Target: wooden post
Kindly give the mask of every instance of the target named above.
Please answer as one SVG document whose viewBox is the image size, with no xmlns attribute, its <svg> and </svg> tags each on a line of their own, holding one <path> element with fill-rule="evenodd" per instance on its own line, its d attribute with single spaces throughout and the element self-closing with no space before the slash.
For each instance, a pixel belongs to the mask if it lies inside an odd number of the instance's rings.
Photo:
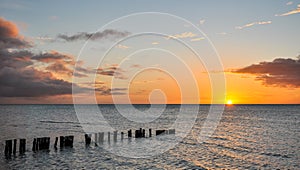
<svg viewBox="0 0 300 170">
<path fill-rule="evenodd" d="M 152 137 L 152 129 L 150 127 L 149 132 L 149 137 Z"/>
<path fill-rule="evenodd" d="M 13 155 L 16 155 L 16 151 L 17 143 L 17 139 L 14 139 L 13 146 Z"/>
<path fill-rule="evenodd" d="M 113 134 L 113 139 L 115 143 L 117 140 L 117 131 L 114 131 Z"/>
<path fill-rule="evenodd" d="M 143 137 L 145 138 L 145 129 L 143 129 L 142 136 Z"/>
<path fill-rule="evenodd" d="M 71 147 L 72 149 L 73 146 L 74 136 L 65 136 L 65 147 Z"/>
<path fill-rule="evenodd" d="M 60 136 L 60 148 L 63 148 L 65 145 L 65 137 L 64 136 Z"/>
<path fill-rule="evenodd" d="M 108 141 L 110 144 L 110 132 L 108 132 Z"/>
<path fill-rule="evenodd" d="M 156 130 L 156 136 L 163 134 L 165 134 L 165 130 Z"/>
<path fill-rule="evenodd" d="M 104 138 L 104 132 L 100 132 L 98 135 L 98 142 L 101 144 L 103 144 Z"/>
<path fill-rule="evenodd" d="M 124 136 L 124 132 L 121 132 L 121 140 L 123 140 Z"/>
<path fill-rule="evenodd" d="M 85 142 L 87 146 L 89 146 L 91 142 L 91 137 L 87 134 L 85 134 Z"/>
<path fill-rule="evenodd" d="M 49 152 L 50 146 L 50 137 L 46 137 L 45 139 L 46 141 L 45 145 L 46 143 L 45 150 L 46 148 Z"/>
<path fill-rule="evenodd" d="M 19 154 L 24 154 L 26 149 L 26 139 L 20 139 L 19 142 Z"/>
<path fill-rule="evenodd" d="M 12 151 L 12 140 L 6 140 L 5 144 L 6 142 L 5 149 L 5 156 L 8 157 L 6 158 L 11 157 Z"/>
<path fill-rule="evenodd" d="M 58 137 L 55 138 L 54 148 L 57 149 Z"/>
<path fill-rule="evenodd" d="M 128 138 L 131 138 L 132 136 L 132 132 L 131 128 L 128 132 Z"/>
<path fill-rule="evenodd" d="M 37 139 L 35 137 L 33 141 L 32 151 L 35 152 L 37 150 L 37 146 L 36 148 L 37 144 Z"/>
<path fill-rule="evenodd" d="M 98 140 L 98 135 L 99 134 L 95 133 L 95 140 L 94 138 L 95 142 L 95 146 L 97 146 Z"/>
<path fill-rule="evenodd" d="M 175 129 L 169 129 L 168 132 L 169 130 L 169 134 L 175 134 Z"/>
</svg>

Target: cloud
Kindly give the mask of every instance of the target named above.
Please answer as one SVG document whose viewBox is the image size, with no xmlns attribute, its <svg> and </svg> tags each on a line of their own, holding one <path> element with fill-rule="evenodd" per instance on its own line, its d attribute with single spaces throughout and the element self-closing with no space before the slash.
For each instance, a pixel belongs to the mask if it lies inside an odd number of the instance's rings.
<svg viewBox="0 0 300 170">
<path fill-rule="evenodd" d="M 200 25 L 203 25 L 204 24 L 206 20 L 204 19 L 203 19 L 199 21 Z"/>
<path fill-rule="evenodd" d="M 116 47 L 120 49 L 127 49 L 131 47 L 124 45 L 121 44 L 118 44 Z"/>
<path fill-rule="evenodd" d="M 8 21 L 1 17 L 0 18 L 0 51 L 1 49 L 14 48 L 19 48 L 17 49 L 23 48 L 30 47 L 32 46 L 30 42 L 25 41 L 19 34 L 19 31 L 15 23 Z"/>
<path fill-rule="evenodd" d="M 293 1 L 290 1 L 285 4 L 287 5 L 292 5 L 293 3 Z"/>
<path fill-rule="evenodd" d="M 167 39 L 174 38 L 174 39 L 181 38 L 192 38 L 197 36 L 198 35 L 191 32 L 184 32 L 184 33 L 172 35 L 168 36 Z"/>
<path fill-rule="evenodd" d="M 82 32 L 70 36 L 65 34 L 60 34 L 56 37 L 59 39 L 61 39 L 69 42 L 74 41 L 82 40 L 86 40 L 90 39 L 91 40 L 108 39 L 115 39 L 125 37 L 129 35 L 130 33 L 126 31 L 120 31 L 112 29 L 107 29 L 101 32 L 92 33 Z"/>
<path fill-rule="evenodd" d="M 127 93 L 123 91 L 127 91 L 127 88 L 108 88 L 107 86 L 103 86 L 101 87 L 95 89 L 95 90 L 98 94 L 106 96 L 109 95 L 124 95 Z"/>
<path fill-rule="evenodd" d="M 158 45 L 160 43 L 158 42 L 153 42 L 150 44 L 154 45 Z"/>
<path fill-rule="evenodd" d="M 286 16 L 294 14 L 300 13 L 300 4 L 298 4 L 296 9 L 293 10 L 286 13 L 281 14 L 277 14 L 274 16 Z"/>
<path fill-rule="evenodd" d="M 201 38 L 196 38 L 189 40 L 193 42 L 196 41 L 200 41 L 206 39 L 203 37 L 199 37 Z"/>
<path fill-rule="evenodd" d="M 243 73 L 256 75 L 256 80 L 262 81 L 266 85 L 271 85 L 283 87 L 294 87 L 299 88 L 300 86 L 300 57 L 299 55 L 297 59 L 292 59 L 290 58 L 286 59 L 282 58 L 278 58 L 274 60 L 271 62 L 261 62 L 258 64 L 253 64 L 249 66 L 235 70 L 232 72 L 237 73 Z"/>
<path fill-rule="evenodd" d="M 260 21 L 258 22 L 254 22 L 246 24 L 242 26 L 237 26 L 236 29 L 240 29 L 240 30 L 245 28 L 250 27 L 257 25 L 263 25 L 270 24 L 273 22 L 271 21 Z"/>
<path fill-rule="evenodd" d="M 127 79 L 127 77 L 125 75 L 125 71 L 117 66 L 118 65 L 111 65 L 111 66 L 104 68 L 98 68 L 97 70 L 97 74 L 107 76 L 114 76 L 114 78 L 121 79 Z"/>
<path fill-rule="evenodd" d="M 220 32 L 215 34 L 219 35 L 227 35 L 227 33 L 225 32 Z"/>
</svg>

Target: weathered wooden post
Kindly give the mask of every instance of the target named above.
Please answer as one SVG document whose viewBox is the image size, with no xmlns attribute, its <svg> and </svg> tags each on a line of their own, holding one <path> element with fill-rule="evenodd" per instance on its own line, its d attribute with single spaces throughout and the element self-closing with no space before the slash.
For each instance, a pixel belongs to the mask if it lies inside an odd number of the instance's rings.
<svg viewBox="0 0 300 170">
<path fill-rule="evenodd" d="M 143 129 L 142 136 L 143 137 L 145 138 L 145 129 Z"/>
<path fill-rule="evenodd" d="M 63 148 L 65 145 L 65 137 L 64 136 L 60 136 L 60 148 Z"/>
<path fill-rule="evenodd" d="M 50 137 L 46 137 L 45 140 L 45 145 L 46 143 L 45 150 L 46 148 L 49 152 L 50 146 Z"/>
<path fill-rule="evenodd" d="M 149 132 L 149 137 L 152 137 L 152 129 L 150 127 Z"/>
<path fill-rule="evenodd" d="M 110 132 L 108 132 L 108 141 L 110 144 Z"/>
<path fill-rule="evenodd" d="M 16 155 L 16 151 L 17 143 L 17 139 L 14 139 L 13 146 L 13 155 Z"/>
<path fill-rule="evenodd" d="M 131 128 L 128 132 L 128 138 L 131 138 L 132 136 L 132 132 Z"/>
<path fill-rule="evenodd" d="M 87 134 L 85 134 L 85 142 L 87 146 L 89 146 L 91 142 L 91 137 Z"/>
<path fill-rule="evenodd" d="M 26 139 L 20 139 L 19 142 L 19 154 L 24 154 L 26 149 Z"/>
<path fill-rule="evenodd" d="M 163 134 L 165 134 L 165 130 L 156 130 L 156 136 Z"/>
<path fill-rule="evenodd" d="M 5 144 L 6 142 L 5 149 L 5 156 L 7 157 L 11 157 L 12 151 L 12 140 L 6 140 Z"/>
<path fill-rule="evenodd" d="M 33 141 L 32 151 L 35 152 L 37 149 L 37 139 L 35 137 Z"/>
<path fill-rule="evenodd" d="M 117 140 L 117 131 L 114 131 L 113 134 L 113 139 L 115 143 Z"/>
<path fill-rule="evenodd" d="M 104 132 L 100 132 L 98 135 L 98 140 L 100 144 L 103 144 L 104 138 Z"/>
<path fill-rule="evenodd" d="M 121 132 L 121 140 L 125 139 L 124 138 L 124 132 Z"/>
<path fill-rule="evenodd" d="M 74 136 L 65 136 L 65 147 L 71 147 L 72 149 L 73 146 Z"/>
<path fill-rule="evenodd" d="M 97 145 L 98 141 L 98 135 L 99 134 L 95 133 L 95 138 L 94 136 L 95 140 L 94 138 L 95 142 L 95 146 L 99 146 Z"/>
<path fill-rule="evenodd" d="M 55 138 L 54 148 L 57 149 L 58 137 Z"/>
</svg>

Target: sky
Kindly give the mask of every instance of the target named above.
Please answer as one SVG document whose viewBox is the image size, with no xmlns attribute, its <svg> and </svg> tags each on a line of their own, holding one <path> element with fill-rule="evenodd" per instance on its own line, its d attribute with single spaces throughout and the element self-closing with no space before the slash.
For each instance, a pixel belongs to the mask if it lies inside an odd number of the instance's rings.
<svg viewBox="0 0 300 170">
<path fill-rule="evenodd" d="M 173 1 L 169 0 L 163 1 L 100 1 L 96 0 L 84 1 L 32 1 L 0 0 L 0 104 L 40 104 L 93 103 L 103 104 L 116 103 L 131 103 L 140 104 L 144 103 L 195 104 L 226 103 L 230 101 L 234 104 L 300 104 L 300 36 L 299 32 L 300 24 L 300 0 L 252 0 L 245 1 L 231 0 L 223 1 L 209 0 Z"/>
</svg>

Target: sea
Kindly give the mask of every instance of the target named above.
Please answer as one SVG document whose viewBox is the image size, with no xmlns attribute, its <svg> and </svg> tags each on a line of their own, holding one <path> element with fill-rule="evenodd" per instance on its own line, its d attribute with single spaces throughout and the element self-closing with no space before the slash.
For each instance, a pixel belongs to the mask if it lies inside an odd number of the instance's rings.
<svg viewBox="0 0 300 170">
<path fill-rule="evenodd" d="M 80 117 L 73 105 L 52 105 L 0 105 L 0 169 L 85 169 L 300 169 L 300 105 L 226 105 L 216 123 L 212 133 L 204 140 L 200 140 L 201 132 L 205 130 L 204 125 L 207 121 L 213 105 L 185 105 L 183 110 L 181 105 L 166 105 L 159 109 L 152 105 L 119 105 L 95 105 L 80 105 Z M 5 140 L 26 138 L 26 153 L 20 155 L 18 152 L 10 157 L 4 156 Z M 74 135 L 73 148 L 54 148 L 55 137 Z M 33 138 L 50 137 L 50 150 L 32 151 Z M 132 129 L 134 134 L 139 127 L 145 129 L 145 138 L 128 138 L 128 130 Z M 175 134 L 164 134 L 156 136 L 155 132 L 160 129 L 175 129 Z M 96 132 L 104 132 L 104 140 L 101 144 L 94 137 Z M 89 145 L 85 144 L 84 134 L 90 134 L 93 142 Z M 90 114 L 96 107 L 99 111 L 101 121 L 98 121 L 99 117 Z M 117 131 L 117 140 L 113 136 L 113 131 Z M 94 120 L 92 124 L 84 120 Z M 133 114 L 120 113 L 120 109 L 125 113 L 129 112 Z M 124 132 L 124 139 L 119 135 Z M 144 118 L 136 114 L 144 114 Z M 148 129 L 152 129 L 152 137 L 150 133 Z M 110 130 L 110 138 L 107 137 Z M 131 118 L 137 116 L 139 119 Z"/>
</svg>

